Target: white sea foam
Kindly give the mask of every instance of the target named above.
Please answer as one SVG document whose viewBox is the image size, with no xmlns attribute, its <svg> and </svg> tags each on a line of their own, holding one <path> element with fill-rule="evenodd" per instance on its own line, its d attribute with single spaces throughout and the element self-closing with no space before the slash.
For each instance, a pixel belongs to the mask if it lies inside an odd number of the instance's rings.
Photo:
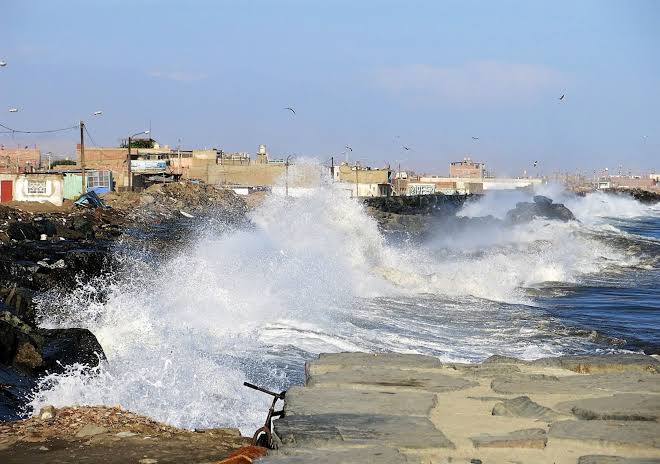
<svg viewBox="0 0 660 464">
<path fill-rule="evenodd" d="M 543 334 L 527 314 L 529 301 L 523 289 L 550 281 L 575 282 L 583 275 L 630 263 L 630 257 L 595 239 L 581 224 L 539 220 L 509 228 L 498 224 L 446 237 L 440 229 L 426 245 L 387 245 L 374 220 L 367 215 L 363 206 L 329 184 L 298 199 L 271 194 L 251 215 L 253 227 L 199 235 L 184 251 L 158 265 L 138 259 L 130 263 L 131 271 L 108 282 L 99 281 L 79 288 L 57 309 L 43 303 L 43 326 L 83 326 L 93 331 L 104 348 L 109 361 L 90 373 L 75 365 L 65 374 L 46 377 L 30 405 L 35 410 L 45 404 L 119 404 L 128 409 L 183 427 L 239 426 L 247 434 L 262 422 L 269 398 L 241 387 L 245 379 L 274 388 L 285 388 L 302 370 L 303 357 L 324 351 L 385 350 L 432 353 L 446 360 L 475 360 L 494 352 L 529 357 L 561 353 L 561 347 L 551 340 L 535 340 Z M 494 212 L 489 195 L 482 202 L 471 204 L 463 213 L 467 218 Z M 99 285 L 106 285 L 108 300 L 94 298 Z M 584 206 L 582 214 L 589 215 L 590 207 Z M 510 207 L 521 200 L 513 196 Z"/>
</svg>

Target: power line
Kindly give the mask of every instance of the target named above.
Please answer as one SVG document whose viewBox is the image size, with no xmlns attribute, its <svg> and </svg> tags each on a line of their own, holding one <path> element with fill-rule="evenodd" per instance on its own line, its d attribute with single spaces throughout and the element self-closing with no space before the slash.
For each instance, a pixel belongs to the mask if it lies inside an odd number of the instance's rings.
<svg viewBox="0 0 660 464">
<path fill-rule="evenodd" d="M 92 143 L 93 146 L 98 148 L 98 146 L 89 132 L 86 125 L 84 125 L 84 130 L 88 137 Z"/>
<path fill-rule="evenodd" d="M 35 134 L 52 133 L 66 131 L 80 128 L 79 125 L 64 128 L 48 130 L 41 130 L 37 131 L 33 130 L 31 131 L 17 130 L 0 123 L 0 127 L 8 130 L 2 133 L 14 133 L 31 134 Z"/>
</svg>

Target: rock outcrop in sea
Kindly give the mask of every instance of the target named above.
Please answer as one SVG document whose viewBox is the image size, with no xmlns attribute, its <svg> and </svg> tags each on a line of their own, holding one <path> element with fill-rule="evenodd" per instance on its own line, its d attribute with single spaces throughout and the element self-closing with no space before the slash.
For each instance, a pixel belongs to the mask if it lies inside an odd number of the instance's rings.
<svg viewBox="0 0 660 464">
<path fill-rule="evenodd" d="M 517 203 L 515 208 L 507 212 L 506 217 L 506 222 L 513 224 L 528 222 L 536 218 L 541 218 L 564 221 L 576 220 L 573 214 L 567 207 L 559 203 L 553 203 L 553 199 L 540 195 L 533 196 L 533 202 L 521 202 Z"/>
</svg>

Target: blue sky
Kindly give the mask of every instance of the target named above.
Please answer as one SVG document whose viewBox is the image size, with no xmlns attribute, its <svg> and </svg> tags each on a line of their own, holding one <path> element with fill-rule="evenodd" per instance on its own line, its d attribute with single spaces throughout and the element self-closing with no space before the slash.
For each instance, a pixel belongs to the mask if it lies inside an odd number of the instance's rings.
<svg viewBox="0 0 660 464">
<path fill-rule="evenodd" d="M 190 148 L 214 147 L 253 153 L 261 142 L 277 157 L 292 154 L 341 158 L 347 144 L 353 148 L 352 157 L 377 166 L 389 162 L 428 172 L 446 173 L 448 162 L 469 154 L 501 174 L 519 174 L 537 159 L 543 172 L 603 169 L 659 170 L 660 165 L 660 1 L 332 1 L 156 1 L 138 0 L 70 1 L 4 0 L 0 4 L 0 58 L 9 64 L 0 70 L 0 123 L 19 129 L 47 129 L 66 126 L 84 118 L 96 145 L 116 145 L 119 138 L 150 127 L 160 142 Z M 0 144 L 34 144 L 61 154 L 74 152 L 75 132 L 58 135 L 24 136 L 0 134 Z M 296 108 L 296 117 L 282 109 L 288 106 Z M 91 117 L 95 110 L 103 110 L 103 117 Z"/>
</svg>

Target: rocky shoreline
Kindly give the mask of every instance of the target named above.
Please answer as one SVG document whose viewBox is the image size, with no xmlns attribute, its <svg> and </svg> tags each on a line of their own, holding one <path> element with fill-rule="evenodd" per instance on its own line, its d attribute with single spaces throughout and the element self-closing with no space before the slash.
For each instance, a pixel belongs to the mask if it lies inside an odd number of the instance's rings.
<svg viewBox="0 0 660 464">
<path fill-rule="evenodd" d="M 341 353 L 321 355 L 319 359 L 307 363 L 305 387 L 291 387 L 285 397 L 284 418 L 274 421 L 274 432 L 280 448 L 261 461 L 265 464 L 373 462 L 384 463 L 563 463 L 580 464 L 603 463 L 638 464 L 660 462 L 660 363 L 655 357 L 640 355 L 566 356 L 526 361 L 494 355 L 480 364 L 444 363 L 430 356 L 383 353 Z"/>
<path fill-rule="evenodd" d="M 276 450 L 269 451 L 247 446 L 250 441 L 234 429 L 182 430 L 133 414 L 118 407 L 95 407 L 43 408 L 36 417 L 0 425 L 0 462 L 9 463 L 41 462 L 46 463 L 76 462 L 157 464 L 174 462 L 242 464 L 257 462 L 266 464 L 303 463 L 421 463 L 509 464 L 525 462 L 564 464 L 647 464 L 660 463 L 660 362 L 657 356 L 626 354 L 594 356 L 565 356 L 527 361 L 495 355 L 478 364 L 445 363 L 434 357 L 412 354 L 380 353 L 326 353 L 305 365 L 305 386 L 293 386 L 286 392 L 283 417 L 273 421 Z"/>
<path fill-rule="evenodd" d="M 200 184 L 158 184 L 141 193 L 107 194 L 102 197 L 107 206 L 92 209 L 66 204 L 60 208 L 47 204 L 20 203 L 0 206 L 0 420 L 18 419 L 32 389 L 44 375 L 63 371 L 67 365 L 78 363 L 94 368 L 104 357 L 103 349 L 90 331 L 81 328 L 47 329 L 39 327 L 38 298 L 57 299 L 81 283 L 106 275 L 114 275 L 122 270 L 121 251 L 128 246 L 152 250 L 156 256 L 164 256 L 176 249 L 195 228 L 208 226 L 212 218 L 220 217 L 225 225 L 244 221 L 247 208 L 244 201 L 232 192 Z"/>
</svg>

